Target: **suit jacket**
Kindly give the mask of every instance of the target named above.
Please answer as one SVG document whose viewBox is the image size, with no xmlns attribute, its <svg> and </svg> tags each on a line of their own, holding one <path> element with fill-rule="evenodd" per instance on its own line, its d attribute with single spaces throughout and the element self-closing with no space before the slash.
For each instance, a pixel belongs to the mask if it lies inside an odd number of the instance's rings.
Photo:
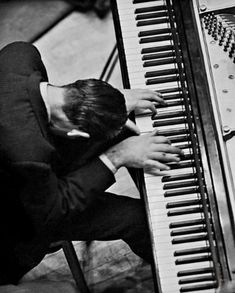
<svg viewBox="0 0 235 293">
<path fill-rule="evenodd" d="M 95 200 L 96 196 L 104 191 L 114 182 L 114 176 L 106 166 L 95 156 L 90 156 L 88 161 L 79 163 L 79 144 L 73 141 L 72 148 L 77 150 L 74 161 L 72 156 L 63 159 L 63 153 L 66 154 L 67 141 L 54 137 L 50 130 L 46 109 L 40 94 L 39 86 L 40 82 L 49 80 L 39 52 L 33 45 L 23 42 L 15 42 L 4 47 L 0 52 L 0 180 L 1 196 L 0 219 L 1 242 L 0 247 L 0 283 L 15 283 L 25 273 L 40 262 L 44 255 L 51 240 L 51 236 L 59 229 L 61 223 L 69 223 L 73 215 L 83 211 Z"/>
</svg>

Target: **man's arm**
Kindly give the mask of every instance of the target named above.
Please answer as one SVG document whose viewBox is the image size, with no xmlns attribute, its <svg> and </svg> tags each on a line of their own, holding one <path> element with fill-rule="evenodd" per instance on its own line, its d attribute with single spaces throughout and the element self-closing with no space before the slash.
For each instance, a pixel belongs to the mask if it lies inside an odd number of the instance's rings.
<svg viewBox="0 0 235 293">
<path fill-rule="evenodd" d="M 35 231 L 55 231 L 63 221 L 71 221 L 74 215 L 78 216 L 87 208 L 94 203 L 97 196 L 98 195 L 103 192 L 115 182 L 115 179 L 111 171 L 104 165 L 102 161 L 97 158 L 91 161 L 85 165 L 72 172 L 68 173 L 66 176 L 58 177 L 49 164 L 36 162 L 21 162 L 13 163 L 12 170 L 13 168 L 15 176 L 21 186 L 19 195 L 25 211 L 31 220 Z"/>
</svg>

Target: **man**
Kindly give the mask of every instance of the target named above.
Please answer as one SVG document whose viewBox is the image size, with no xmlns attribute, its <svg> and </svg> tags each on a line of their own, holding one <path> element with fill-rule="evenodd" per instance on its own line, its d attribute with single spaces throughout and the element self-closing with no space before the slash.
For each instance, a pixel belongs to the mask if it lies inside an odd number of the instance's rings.
<svg viewBox="0 0 235 293">
<path fill-rule="evenodd" d="M 127 242 L 135 253 L 150 262 L 152 258 L 149 237 L 146 227 L 145 214 L 141 202 L 127 197 L 121 197 L 104 191 L 115 182 L 114 173 L 122 166 L 138 168 L 146 168 L 157 174 L 159 169 L 168 170 L 167 162 L 179 162 L 180 150 L 172 146 L 166 138 L 156 136 L 156 132 L 141 136 L 134 135 L 114 144 L 113 137 L 121 136 L 126 122 L 128 127 L 137 131 L 127 118 L 128 113 L 133 110 L 151 109 L 155 111 L 154 103 L 163 103 L 163 99 L 153 92 L 141 90 L 123 90 L 124 95 L 107 84 L 96 80 L 78 81 L 72 84 L 61 87 L 48 84 L 47 74 L 38 50 L 29 43 L 15 42 L 0 50 L 0 130 L 1 194 L 0 229 L 1 233 L 0 262 L 0 284 L 16 283 L 25 273 L 38 264 L 47 252 L 51 242 L 61 240 L 103 240 L 122 239 Z"/>
</svg>

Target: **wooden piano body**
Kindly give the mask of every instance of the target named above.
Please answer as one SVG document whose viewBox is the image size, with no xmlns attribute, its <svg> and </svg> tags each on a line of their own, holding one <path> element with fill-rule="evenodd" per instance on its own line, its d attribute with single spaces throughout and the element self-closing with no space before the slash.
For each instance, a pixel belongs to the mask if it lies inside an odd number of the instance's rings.
<svg viewBox="0 0 235 293">
<path fill-rule="evenodd" d="M 235 196 L 235 115 L 235 4 L 233 0 L 220 1 L 212 0 L 113 0 L 112 5 L 124 88 L 147 88 L 161 92 L 167 102 L 167 107 L 157 107 L 158 114 L 153 119 L 149 113 L 134 117 L 141 131 L 141 136 L 157 127 L 159 134 L 167 136 L 173 144 L 185 150 L 185 156 L 179 164 L 171 164 L 171 170 L 159 176 L 152 176 L 143 171 L 136 172 L 136 181 L 145 204 L 154 255 L 153 276 L 155 283 L 156 292 L 166 293 L 189 292 L 223 292 L 223 284 L 232 284 L 235 277 L 235 230 L 234 226 Z M 231 287 L 230 292 L 234 293 L 235 289 Z"/>
</svg>

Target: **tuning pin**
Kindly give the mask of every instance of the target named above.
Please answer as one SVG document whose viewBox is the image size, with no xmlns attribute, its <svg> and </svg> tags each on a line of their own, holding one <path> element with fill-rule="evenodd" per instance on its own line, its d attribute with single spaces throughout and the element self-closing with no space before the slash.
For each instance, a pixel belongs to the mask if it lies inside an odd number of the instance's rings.
<svg viewBox="0 0 235 293">
<path fill-rule="evenodd" d="M 214 40 L 218 41 L 216 40 L 218 40 L 218 35 L 216 34 L 214 34 Z"/>
<path fill-rule="evenodd" d="M 221 38 L 219 41 L 219 46 L 222 46 L 223 42 L 224 41 L 222 37 Z"/>
</svg>

